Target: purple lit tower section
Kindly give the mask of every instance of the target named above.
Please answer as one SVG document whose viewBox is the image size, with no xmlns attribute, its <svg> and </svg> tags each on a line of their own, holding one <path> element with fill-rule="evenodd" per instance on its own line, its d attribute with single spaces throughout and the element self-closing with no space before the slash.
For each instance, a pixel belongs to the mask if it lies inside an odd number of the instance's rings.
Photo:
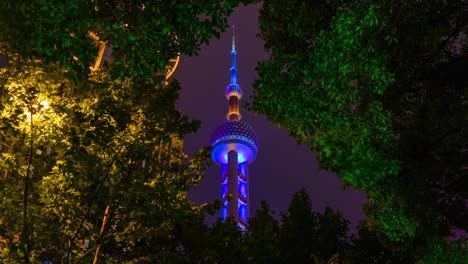
<svg viewBox="0 0 468 264">
<path fill-rule="evenodd" d="M 227 121 L 223 122 L 217 127 L 212 135 L 210 142 L 213 148 L 212 153 L 212 158 L 216 163 L 221 165 L 222 169 L 221 197 L 223 205 L 221 212 L 222 221 L 231 216 L 241 229 L 246 228 L 248 224 L 249 210 L 249 187 L 248 166 L 256 159 L 258 141 L 255 131 L 245 121 L 240 121 L 241 117 L 239 110 L 239 102 L 242 96 L 242 91 L 237 82 L 236 52 L 235 45 L 235 37 L 233 36 L 231 53 L 232 57 L 232 64 L 230 70 L 230 83 L 226 88 L 226 97 L 228 101 L 228 112 L 226 116 Z M 232 199 L 227 200 L 229 194 Z"/>
</svg>

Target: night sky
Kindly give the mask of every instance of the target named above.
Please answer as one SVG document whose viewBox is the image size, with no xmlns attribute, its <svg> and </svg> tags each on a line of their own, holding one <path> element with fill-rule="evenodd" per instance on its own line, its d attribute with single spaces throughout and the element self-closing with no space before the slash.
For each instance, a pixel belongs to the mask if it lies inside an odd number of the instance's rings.
<svg viewBox="0 0 468 264">
<path fill-rule="evenodd" d="M 336 175 L 326 170 L 321 170 L 315 154 L 305 145 L 298 145 L 285 129 L 276 127 L 262 115 L 255 115 L 241 108 L 242 119 L 250 124 L 256 132 L 259 139 L 259 147 L 257 158 L 249 168 L 250 186 L 250 211 L 253 215 L 262 200 L 266 200 L 275 212 L 286 211 L 293 194 L 304 186 L 311 197 L 313 208 L 320 212 L 328 206 L 339 211 L 355 225 L 359 219 L 365 219 L 361 207 L 366 198 L 365 194 L 348 187 L 345 191 L 340 188 L 343 184 Z M 194 119 L 202 120 L 202 126 L 196 134 L 188 135 L 184 142 L 184 150 L 190 157 L 200 148 L 208 145 L 210 137 L 217 125 L 224 121 L 228 105 L 224 93 L 229 80 L 230 55 L 232 32 L 230 30 L 217 39 L 212 40 L 208 46 L 203 46 L 198 56 L 192 57 L 183 56 L 173 77 L 181 82 L 182 89 L 178 107 L 183 113 Z M 230 18 L 228 23 L 235 26 L 238 74 L 238 81 L 243 91 L 242 101 L 248 100 L 253 91 L 252 83 L 258 76 L 255 70 L 257 62 L 268 58 L 268 53 L 264 50 L 262 40 L 257 37 L 259 30 L 257 22 L 259 5 L 251 5 L 238 7 Z M 220 198 L 221 166 L 210 167 L 202 182 L 191 191 L 190 198 L 196 204 L 210 202 Z"/>
</svg>

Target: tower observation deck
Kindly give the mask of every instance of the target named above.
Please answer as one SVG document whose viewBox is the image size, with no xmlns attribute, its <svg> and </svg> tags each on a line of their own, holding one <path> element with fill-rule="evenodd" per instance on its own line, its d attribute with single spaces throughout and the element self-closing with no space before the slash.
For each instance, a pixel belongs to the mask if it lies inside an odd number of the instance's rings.
<svg viewBox="0 0 468 264">
<path fill-rule="evenodd" d="M 235 37 L 233 34 L 231 51 L 232 61 L 230 72 L 230 83 L 227 85 L 225 95 L 228 102 L 228 109 L 226 117 L 227 121 L 223 122 L 216 128 L 211 137 L 210 143 L 213 148 L 212 153 L 212 159 L 222 167 L 221 182 L 221 195 L 222 203 L 221 216 L 223 221 L 228 217 L 232 217 L 238 224 L 239 228 L 246 228 L 249 215 L 249 188 L 248 165 L 252 163 L 256 158 L 258 142 L 255 131 L 245 122 L 241 120 L 241 115 L 239 109 L 239 103 L 242 96 L 242 91 L 237 82 L 236 52 L 235 41 Z"/>
</svg>

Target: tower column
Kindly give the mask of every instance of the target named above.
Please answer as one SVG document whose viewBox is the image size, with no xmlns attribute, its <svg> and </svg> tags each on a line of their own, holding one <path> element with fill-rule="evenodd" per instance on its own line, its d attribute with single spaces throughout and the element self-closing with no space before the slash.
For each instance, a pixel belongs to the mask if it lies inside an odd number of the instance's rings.
<svg viewBox="0 0 468 264">
<path fill-rule="evenodd" d="M 229 99 L 228 110 L 227 119 L 233 121 L 238 121 L 240 120 L 239 105 L 239 101 L 238 97 L 234 96 L 230 96 Z"/>
<path fill-rule="evenodd" d="M 228 166 L 227 170 L 228 186 L 228 194 L 231 194 L 231 199 L 228 203 L 228 217 L 233 217 L 236 222 L 238 221 L 238 153 L 234 150 L 230 150 L 228 153 Z"/>
</svg>

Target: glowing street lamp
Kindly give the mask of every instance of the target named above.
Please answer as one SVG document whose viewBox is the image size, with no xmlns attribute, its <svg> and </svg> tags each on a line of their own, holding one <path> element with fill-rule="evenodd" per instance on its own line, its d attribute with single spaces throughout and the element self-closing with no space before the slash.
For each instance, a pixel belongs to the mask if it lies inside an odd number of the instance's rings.
<svg viewBox="0 0 468 264">
<path fill-rule="evenodd" d="M 44 111 L 49 109 L 49 104 L 47 100 L 43 100 L 38 104 L 33 105 L 30 107 L 29 108 L 31 109 L 25 110 L 25 114 L 28 122 L 32 122 L 31 117 L 36 118 L 38 117 L 40 111 Z"/>
</svg>

